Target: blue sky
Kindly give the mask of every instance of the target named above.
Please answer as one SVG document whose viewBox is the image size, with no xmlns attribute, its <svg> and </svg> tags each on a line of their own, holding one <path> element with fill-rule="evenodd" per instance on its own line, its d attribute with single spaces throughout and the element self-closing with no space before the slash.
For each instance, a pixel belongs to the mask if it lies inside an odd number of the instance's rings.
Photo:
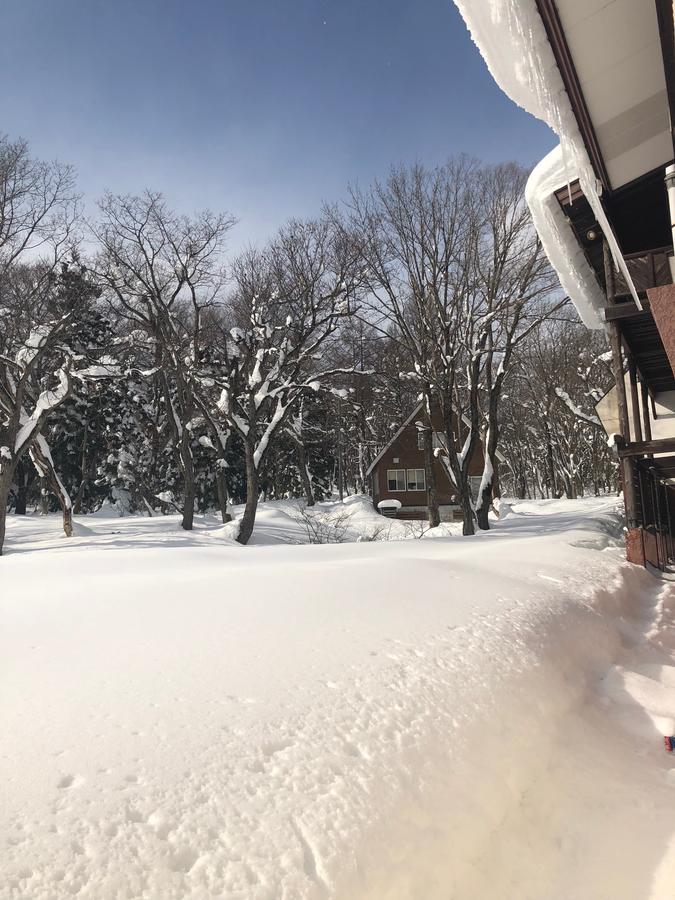
<svg viewBox="0 0 675 900">
<path fill-rule="evenodd" d="M 317 214 L 323 200 L 339 200 L 349 182 L 365 183 L 385 175 L 393 163 L 419 161 L 432 166 L 462 151 L 491 162 L 514 158 L 530 166 L 556 143 L 548 129 L 509 102 L 492 81 L 451 0 L 2 0 L 0 15 L 3 49 L 0 59 L 0 130 L 29 140 L 36 155 L 74 163 L 81 191 L 90 202 L 104 191 L 135 192 L 147 186 L 162 191 L 176 208 L 186 212 L 204 207 L 230 211 L 241 220 L 230 240 L 234 248 L 266 237 L 288 217 Z"/>
</svg>

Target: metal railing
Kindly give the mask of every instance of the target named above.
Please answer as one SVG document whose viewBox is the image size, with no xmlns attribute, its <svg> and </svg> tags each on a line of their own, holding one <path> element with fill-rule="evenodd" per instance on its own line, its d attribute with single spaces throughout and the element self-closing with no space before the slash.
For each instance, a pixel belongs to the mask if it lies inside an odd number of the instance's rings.
<svg viewBox="0 0 675 900">
<path fill-rule="evenodd" d="M 638 521 L 646 533 L 652 536 L 657 558 L 649 560 L 663 571 L 675 558 L 675 488 L 664 480 L 651 459 L 636 459 L 633 471 L 636 491 Z"/>
</svg>

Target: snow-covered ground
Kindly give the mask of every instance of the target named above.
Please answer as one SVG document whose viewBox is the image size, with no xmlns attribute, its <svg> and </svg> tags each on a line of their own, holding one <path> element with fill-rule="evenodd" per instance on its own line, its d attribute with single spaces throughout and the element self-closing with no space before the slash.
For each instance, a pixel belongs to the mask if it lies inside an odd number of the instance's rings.
<svg viewBox="0 0 675 900">
<path fill-rule="evenodd" d="M 152 518 L 142 515 L 119 517 L 109 506 L 94 515 L 75 517 L 73 538 L 65 544 L 57 515 L 44 518 L 38 515 L 9 518 L 7 543 L 3 551 L 8 554 L 34 549 L 91 547 L 93 540 L 96 548 L 146 545 L 222 547 L 233 542 L 238 530 L 236 522 L 243 512 L 243 505 L 230 508 L 235 522 L 224 527 L 217 515 L 195 516 L 194 531 L 189 534 L 180 529 L 180 515 L 157 515 Z M 259 507 L 254 533 L 248 546 L 282 544 L 330 543 L 448 537 L 453 534 L 461 534 L 461 523 L 445 523 L 431 532 L 426 522 L 396 520 L 384 518 L 376 512 L 369 497 L 352 495 L 343 502 L 329 500 L 306 511 L 304 502 L 293 500 L 262 502 Z"/>
<path fill-rule="evenodd" d="M 10 518 L 6 556 L 0 560 L 1 898 L 270 898 L 517 900 L 671 900 L 675 875 L 675 761 L 664 752 L 661 734 L 675 731 L 675 592 L 672 585 L 623 562 L 612 499 L 518 503 L 491 532 L 469 539 L 454 536 L 373 542 L 374 516 L 360 500 L 348 501 L 351 543 L 302 546 L 304 529 L 292 508 L 264 506 L 253 546 L 239 547 L 215 521 L 200 521 L 193 535 L 180 532 L 175 518 L 82 518 L 70 540 L 58 534 L 58 518 Z"/>
</svg>

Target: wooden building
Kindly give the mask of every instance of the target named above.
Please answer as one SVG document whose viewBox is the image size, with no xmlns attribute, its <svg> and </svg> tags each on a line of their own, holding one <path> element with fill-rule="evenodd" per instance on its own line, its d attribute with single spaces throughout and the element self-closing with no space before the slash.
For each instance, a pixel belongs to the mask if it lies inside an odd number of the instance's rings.
<svg viewBox="0 0 675 900">
<path fill-rule="evenodd" d="M 377 456 L 367 470 L 374 506 L 383 514 L 394 514 L 398 518 L 416 520 L 426 519 L 428 512 L 428 487 L 425 474 L 423 415 L 423 404 L 420 403 Z M 442 461 L 446 442 L 442 420 L 438 409 L 432 412 L 432 447 L 438 451 L 434 460 L 434 471 L 441 521 L 461 520 L 461 513 L 454 485 L 446 467 Z M 484 460 L 482 446 L 479 441 L 469 464 L 469 474 L 473 494 L 476 499 L 482 476 Z M 396 509 L 396 502 L 389 505 L 388 501 L 400 502 L 400 508 Z"/>
<path fill-rule="evenodd" d="M 584 0 L 493 0 L 489 16 L 482 0 L 455 0 L 496 81 L 515 102 L 548 124 L 560 138 L 560 146 L 539 163 L 530 176 L 526 196 L 545 251 L 586 326 L 605 329 L 610 344 L 616 387 L 597 407 L 616 452 L 624 488 L 628 560 L 666 568 L 675 557 L 675 267 L 672 248 L 675 229 L 675 143 L 675 35 L 672 0 L 632 0 L 612 3 Z"/>
</svg>

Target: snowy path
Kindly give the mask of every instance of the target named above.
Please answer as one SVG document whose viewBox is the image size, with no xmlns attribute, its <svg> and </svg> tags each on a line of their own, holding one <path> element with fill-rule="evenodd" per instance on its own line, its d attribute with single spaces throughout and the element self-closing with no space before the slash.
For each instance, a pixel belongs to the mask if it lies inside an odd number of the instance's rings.
<svg viewBox="0 0 675 900">
<path fill-rule="evenodd" d="M 324 546 L 232 546 L 206 532 L 187 537 L 163 520 L 86 519 L 71 542 L 59 537 L 57 520 L 10 521 L 10 553 L 0 561 L 0 746 L 2 871 L 1 898 L 268 898 L 426 898 L 537 900 L 667 900 L 675 867 L 674 769 L 658 735 L 675 720 L 675 669 L 672 588 L 623 563 L 608 534 L 614 524 L 610 501 L 600 501 L 522 505 L 491 533 L 480 537 Z"/>
</svg>

